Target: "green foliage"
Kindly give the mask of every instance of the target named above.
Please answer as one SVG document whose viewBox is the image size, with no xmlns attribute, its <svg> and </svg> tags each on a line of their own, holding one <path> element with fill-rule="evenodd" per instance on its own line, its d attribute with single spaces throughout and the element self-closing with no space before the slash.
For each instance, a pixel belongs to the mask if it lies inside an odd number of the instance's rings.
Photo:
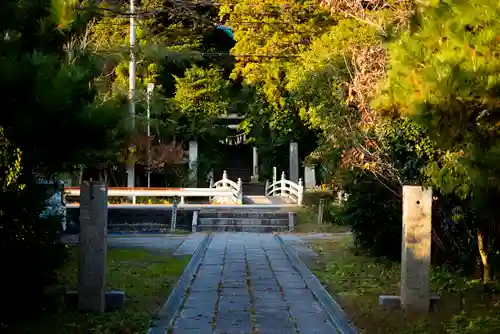
<svg viewBox="0 0 500 334">
<path fill-rule="evenodd" d="M 124 117 L 120 101 L 113 99 L 103 100 L 97 96 L 94 81 L 99 72 L 99 62 L 86 51 L 79 30 L 70 25 L 63 30 L 58 29 L 51 12 L 50 1 L 29 1 L 19 2 L 7 1 L 0 4 L 0 14 L 8 13 L 16 19 L 2 21 L 0 45 L 0 87 L 5 97 L 0 103 L 3 111 L 0 116 L 0 234 L 2 273 L 0 283 L 5 290 L 0 304 L 0 319 L 2 323 L 26 319 L 27 315 L 35 315 L 47 306 L 44 297 L 44 288 L 55 281 L 54 270 L 64 263 L 66 247 L 60 241 L 60 216 L 42 217 L 47 197 L 51 194 L 47 186 L 39 184 L 40 179 L 51 180 L 56 173 L 67 171 L 78 165 L 84 165 L 91 168 L 116 159 L 116 149 L 126 137 L 123 129 Z"/>
<path fill-rule="evenodd" d="M 472 317 L 468 316 L 464 313 L 456 315 L 447 323 L 446 328 L 447 333 L 453 333 L 476 334 L 492 334 L 497 333 L 500 326 L 500 321 L 496 315 L 488 316 L 478 316 Z"/>
<path fill-rule="evenodd" d="M 393 110 L 412 117 L 427 129 L 430 136 L 443 151 L 438 165 L 432 164 L 428 171 L 436 186 L 448 193 L 453 192 L 461 196 L 479 195 L 475 189 L 490 187 L 497 188 L 498 172 L 495 167 L 498 148 L 497 112 L 498 104 L 500 58 L 496 55 L 500 49 L 496 32 L 499 27 L 498 16 L 500 8 L 496 2 L 479 0 L 471 2 L 449 1 L 424 11 L 417 32 L 402 34 L 401 39 L 388 46 L 391 55 L 390 69 L 383 94 L 373 106 L 385 110 Z M 492 168 L 484 173 L 490 162 Z"/>
<path fill-rule="evenodd" d="M 439 333 L 455 334 L 466 333 L 497 333 L 499 328 L 498 291 L 485 292 L 479 280 L 461 277 L 457 272 L 445 267 L 433 267 L 430 271 L 430 290 L 440 296 L 440 306 L 431 313 L 402 315 L 400 310 L 389 310 L 381 311 L 378 301 L 379 296 L 383 294 L 396 295 L 400 292 L 401 268 L 399 263 L 371 256 L 358 248 L 354 248 L 350 237 L 325 240 L 315 240 L 313 246 L 316 252 L 320 255 L 315 262 L 317 266 L 313 270 L 329 292 L 336 296 L 339 303 L 348 313 L 351 320 L 356 324 L 356 328 L 365 329 L 369 328 L 371 333 L 377 334 L 396 333 L 400 334 Z"/>
<path fill-rule="evenodd" d="M 437 149 L 435 158 L 426 165 L 424 170 L 428 183 L 443 194 L 456 196 L 467 202 L 476 226 L 485 236 L 488 250 L 496 238 L 499 215 L 495 204 L 500 193 L 500 171 L 498 167 L 500 156 L 500 147 L 498 127 L 499 116 L 500 68 L 500 46 L 498 36 L 500 7 L 498 2 L 485 0 L 471 1 L 441 1 L 421 11 L 416 22 L 418 26 L 402 34 L 401 38 L 389 44 L 390 66 L 381 95 L 372 106 L 386 112 L 398 113 L 410 118 L 424 128 Z"/>
<path fill-rule="evenodd" d="M 357 245 L 369 251 L 374 255 L 387 257 L 393 260 L 400 259 L 401 253 L 402 201 L 400 195 L 380 182 L 375 176 L 371 175 L 362 174 L 357 176 L 351 175 L 347 182 L 343 184 L 344 189 L 349 196 L 340 213 L 341 220 L 350 225 Z"/>
<path fill-rule="evenodd" d="M 184 77 L 176 77 L 176 90 L 175 95 L 171 100 L 174 106 L 179 113 L 182 123 L 182 129 L 177 129 L 178 133 L 183 133 L 184 139 L 213 136 L 220 132 L 216 125 L 217 117 L 228 113 L 231 103 L 229 96 L 229 82 L 224 79 L 220 70 L 213 67 L 206 70 L 197 66 L 193 66 L 184 73 Z"/>
<path fill-rule="evenodd" d="M 60 217 L 41 218 L 40 215 L 45 208 L 46 189 L 34 183 L 33 177 L 26 178 L 22 167 L 23 157 L 20 150 L 6 136 L 0 127 L 0 227 L 2 232 L 0 236 L 0 262 L 5 274 L 0 276 L 0 284 L 5 287 L 0 305 L 0 321 L 9 321 L 18 320 L 25 317 L 23 312 L 39 312 L 44 308 L 43 287 L 54 280 L 53 271 L 62 264 L 66 254 L 64 245 L 58 242 L 60 227 Z M 34 282 L 33 277 L 37 278 Z"/>
<path fill-rule="evenodd" d="M 241 1 L 223 3 L 218 15 L 234 30 L 236 44 L 231 53 L 238 55 L 250 55 L 237 57 L 238 62 L 234 71 L 234 76 L 243 76 L 249 83 L 262 85 L 266 98 L 276 107 L 285 107 L 286 99 L 283 88 L 286 83 L 285 75 L 287 67 L 296 64 L 292 56 L 306 49 L 311 40 L 327 26 L 333 22 L 326 12 L 317 7 L 312 1 L 295 2 L 283 1 L 261 1 L 243 0 Z M 252 55 L 262 55 L 265 57 L 252 57 Z M 282 55 L 286 58 L 278 58 Z"/>
<path fill-rule="evenodd" d="M 219 15 L 224 24 L 231 27 L 234 32 L 236 43 L 231 51 L 237 60 L 232 75 L 233 80 L 243 81 L 244 85 L 250 85 L 249 107 L 245 112 L 246 119 L 243 128 L 262 153 L 270 157 L 276 156 L 280 146 L 288 145 L 289 140 L 299 141 L 299 147 L 306 147 L 310 151 L 309 145 L 316 140 L 301 122 L 298 109 L 293 98 L 286 89 L 289 69 L 303 65 L 298 60 L 297 55 L 306 49 L 314 37 L 322 32 L 332 21 L 328 14 L 311 1 L 300 2 L 278 1 L 263 1 L 244 0 L 236 2 L 224 1 L 219 11 Z M 263 166 L 263 172 L 270 171 L 273 162 L 269 161 L 269 166 Z M 277 160 L 282 161 L 284 157 L 279 153 Z"/>
<path fill-rule="evenodd" d="M 10 112 L 1 114 L 0 123 L 4 125 L 5 133 L 19 148 L 23 153 L 23 163 L 43 173 L 54 173 L 63 171 L 75 164 L 91 164 L 106 161 L 113 158 L 116 140 L 120 140 L 120 126 L 123 113 L 116 101 L 105 102 L 94 100 L 92 88 L 89 84 L 92 80 L 92 71 L 88 69 L 87 64 L 62 63 L 58 56 L 36 53 L 32 55 L 23 55 L 17 59 L 13 57 L 0 60 L 0 67 L 5 75 L 0 80 L 0 86 L 11 98 L 3 102 L 3 107 Z M 66 135 L 70 135 L 71 140 L 62 140 Z"/>
<path fill-rule="evenodd" d="M 386 153 L 384 157 L 393 172 L 385 170 L 385 174 L 371 173 L 359 168 L 355 168 L 348 172 L 342 170 L 337 174 L 343 189 L 349 195 L 341 210 L 337 212 L 339 220 L 351 226 L 357 244 L 379 256 L 383 256 L 393 259 L 400 259 L 402 212 L 402 204 L 401 195 L 402 185 L 415 184 L 421 184 L 424 180 L 420 171 L 435 154 L 435 149 L 422 127 L 407 119 L 401 118 L 385 118 L 377 124 L 375 129 L 380 148 Z M 448 233 L 449 241 L 453 241 L 456 235 Z M 435 224 L 439 226 L 441 220 L 437 219 Z M 445 217 L 445 209 L 439 212 Z"/>
<path fill-rule="evenodd" d="M 11 327 L 9 333 L 24 333 L 28 334 L 49 333 L 69 333 L 80 334 L 91 332 L 95 332 L 103 334 L 126 333 L 135 333 L 147 331 L 150 325 L 151 319 L 158 310 L 159 303 L 164 302 L 160 298 L 167 298 L 170 292 L 182 274 L 184 269 L 189 262 L 191 256 L 173 257 L 161 252 L 155 254 L 141 248 L 121 249 L 108 249 L 107 268 L 107 283 L 110 288 L 124 290 L 127 294 L 127 302 L 122 310 L 118 312 L 89 313 L 70 311 L 59 305 L 59 309 L 48 310 L 41 318 L 30 321 L 25 321 L 21 324 Z M 76 247 L 70 247 L 70 260 L 57 272 L 61 287 L 70 290 L 77 289 L 78 271 L 78 253 Z"/>
<path fill-rule="evenodd" d="M 302 66 L 290 67 L 288 74 L 289 80 L 286 87 L 297 107 L 300 111 L 299 115 L 302 121 L 311 128 L 319 131 L 320 135 L 319 143 L 316 149 L 309 158 L 310 163 L 320 164 L 324 165 L 325 176 L 329 184 L 338 184 L 340 179 L 339 170 L 343 153 L 352 148 L 358 148 L 363 145 L 365 138 L 375 139 L 375 134 L 368 132 L 358 126 L 362 116 L 358 106 L 352 102 L 350 85 L 354 78 L 356 67 L 350 62 L 357 50 L 377 43 L 379 38 L 376 29 L 372 26 L 360 23 L 354 19 L 343 19 L 313 40 L 309 48 L 300 54 L 299 60 Z M 374 153 L 372 148 L 363 147 L 367 151 Z"/>
<path fill-rule="evenodd" d="M 195 118 L 200 115 L 211 116 L 219 116 L 227 113 L 230 105 L 228 90 L 229 90 L 229 83 L 223 78 L 220 70 L 216 68 L 212 68 L 205 70 L 194 65 L 184 73 L 184 77 L 176 77 L 177 84 L 175 97 L 173 99 L 182 113 L 191 115 Z"/>
</svg>

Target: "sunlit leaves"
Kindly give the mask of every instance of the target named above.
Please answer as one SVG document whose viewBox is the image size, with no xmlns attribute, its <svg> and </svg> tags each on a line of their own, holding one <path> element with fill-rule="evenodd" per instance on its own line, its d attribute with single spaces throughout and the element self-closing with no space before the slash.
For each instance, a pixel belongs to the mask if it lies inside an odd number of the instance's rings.
<svg viewBox="0 0 500 334">
<path fill-rule="evenodd" d="M 74 21 L 77 14 L 76 10 L 76 6 L 80 4 L 81 0 L 52 0 L 52 12 L 54 19 L 57 24 L 57 28 L 61 29 L 65 29 L 69 28 Z"/>
<path fill-rule="evenodd" d="M 490 191 L 496 192 L 500 191 L 500 173 L 496 165 L 499 159 L 499 130 L 497 125 L 500 120 L 500 40 L 497 35 L 500 30 L 500 6 L 498 2 L 489 0 L 461 1 L 449 0 L 423 11 L 420 16 L 419 25 L 413 32 L 405 32 L 398 41 L 389 44 L 390 66 L 381 96 L 373 105 L 377 109 L 409 116 L 426 129 L 428 134 L 442 152 L 425 170 L 433 185 L 445 193 L 453 193 L 464 199 L 472 200 L 473 207 L 486 202 Z"/>
</svg>

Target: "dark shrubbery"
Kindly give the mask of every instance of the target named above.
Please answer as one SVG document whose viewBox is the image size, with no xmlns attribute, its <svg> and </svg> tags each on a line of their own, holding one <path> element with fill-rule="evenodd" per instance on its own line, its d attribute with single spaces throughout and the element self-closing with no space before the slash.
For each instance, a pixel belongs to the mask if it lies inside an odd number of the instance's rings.
<svg viewBox="0 0 500 334">
<path fill-rule="evenodd" d="M 402 204 L 401 193 L 396 193 L 393 189 L 402 189 L 397 185 L 386 186 L 370 174 L 364 174 L 355 178 L 351 182 L 344 184 L 345 189 L 349 194 L 348 199 L 337 212 L 338 220 L 343 224 L 350 225 L 357 245 L 377 256 L 382 256 L 398 262 L 401 258 L 402 226 Z M 461 207 L 463 203 L 449 196 L 442 196 L 435 191 L 434 195 L 437 199 L 433 203 L 432 261 L 436 264 L 444 264 L 455 269 L 469 273 L 476 268 L 477 254 L 477 240 L 475 236 L 474 218 Z"/>
<path fill-rule="evenodd" d="M 0 282 L 3 291 L 0 301 L 0 322 L 11 322 L 25 319 L 28 314 L 32 316 L 42 311 L 48 307 L 48 301 L 44 295 L 44 288 L 51 284 L 55 283 L 55 270 L 63 264 L 67 254 L 65 245 L 60 242 L 60 217 L 40 218 L 40 213 L 45 209 L 44 202 L 47 196 L 44 188 L 35 184 L 30 184 L 21 189 L 8 189 L 0 193 L 0 202 L 2 206 L 0 213 L 0 242 L 1 246 L 0 264 L 2 271 Z"/>
<path fill-rule="evenodd" d="M 400 259 L 401 241 L 402 201 L 389 188 L 383 185 L 371 175 L 365 174 L 344 185 L 344 189 L 349 195 L 347 199 L 339 213 L 343 222 L 350 225 L 357 245 L 365 249 L 378 256 L 384 256 L 396 260 Z"/>
</svg>

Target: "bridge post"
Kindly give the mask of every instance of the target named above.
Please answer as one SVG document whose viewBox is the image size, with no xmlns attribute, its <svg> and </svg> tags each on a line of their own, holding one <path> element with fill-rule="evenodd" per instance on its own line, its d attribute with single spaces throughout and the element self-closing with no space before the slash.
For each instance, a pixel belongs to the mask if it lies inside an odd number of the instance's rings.
<svg viewBox="0 0 500 334">
<path fill-rule="evenodd" d="M 281 191 L 280 196 L 284 197 L 285 195 L 285 189 L 286 185 L 284 181 L 286 180 L 285 177 L 285 172 L 282 172 L 280 185 Z"/>
<path fill-rule="evenodd" d="M 270 184 L 268 180 L 266 180 L 265 187 L 265 194 L 263 195 L 268 196 L 268 192 L 269 190 Z"/>
<path fill-rule="evenodd" d="M 238 204 L 243 204 L 243 191 L 242 182 L 241 178 L 238 178 L 238 183 L 237 181 L 238 189 Z"/>
<path fill-rule="evenodd" d="M 227 177 L 227 171 L 224 170 L 223 172 L 222 181 L 223 181 L 222 183 L 222 187 L 227 187 L 227 182 L 226 182 L 228 178 Z"/>
<path fill-rule="evenodd" d="M 304 188 L 301 177 L 300 179 L 299 177 L 298 184 L 298 197 L 297 199 L 298 205 L 302 205 L 303 197 Z"/>
</svg>

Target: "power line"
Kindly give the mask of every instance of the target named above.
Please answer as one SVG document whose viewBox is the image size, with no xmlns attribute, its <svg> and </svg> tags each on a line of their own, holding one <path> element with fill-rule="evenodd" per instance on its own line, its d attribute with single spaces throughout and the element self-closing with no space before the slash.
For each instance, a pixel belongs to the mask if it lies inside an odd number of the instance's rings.
<svg viewBox="0 0 500 334">
<path fill-rule="evenodd" d="M 133 12 L 127 11 L 117 8 L 110 8 L 95 6 L 83 6 L 77 5 L 74 9 L 81 10 L 87 10 L 104 11 L 125 16 L 150 16 L 163 13 L 171 13 L 176 11 L 191 10 L 203 6 L 209 7 L 210 6 L 228 6 L 233 8 L 240 4 L 231 4 L 217 3 L 208 1 L 202 2 L 189 2 L 181 0 L 171 0 L 170 3 L 174 6 L 167 8 L 159 8 L 148 10 L 137 10 Z M 278 5 L 270 5 L 264 6 L 257 4 L 246 4 L 245 7 L 253 8 L 272 9 L 288 9 L 293 8 L 294 4 L 290 5 L 286 4 Z M 300 5 L 300 9 L 311 9 L 316 10 L 322 8 L 318 5 Z M 268 14 L 263 12 L 259 14 Z"/>
<path fill-rule="evenodd" d="M 252 58 L 295 58 L 300 57 L 300 54 L 270 54 L 272 53 L 266 54 L 242 54 L 220 53 L 214 53 L 200 52 L 200 55 L 205 56 L 217 56 L 221 57 L 226 56 L 231 56 L 237 58 L 245 58 L 243 57 Z"/>
</svg>

